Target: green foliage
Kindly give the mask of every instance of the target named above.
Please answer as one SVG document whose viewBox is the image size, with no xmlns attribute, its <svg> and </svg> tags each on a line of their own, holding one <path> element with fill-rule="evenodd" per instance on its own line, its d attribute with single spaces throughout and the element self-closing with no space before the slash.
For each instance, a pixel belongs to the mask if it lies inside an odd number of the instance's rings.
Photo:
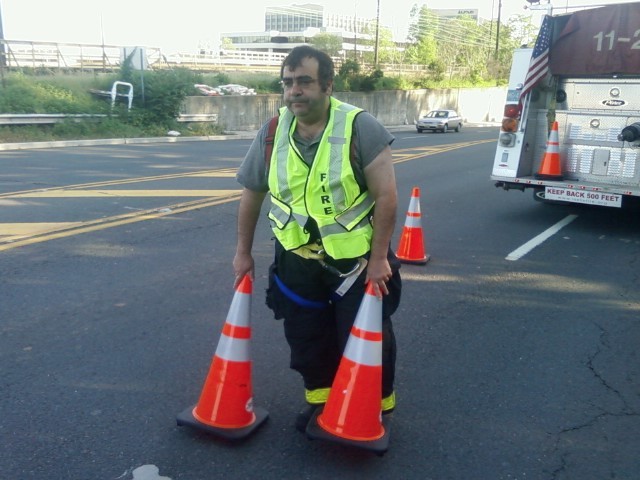
<svg viewBox="0 0 640 480">
<path fill-rule="evenodd" d="M 338 73 L 340 76 L 345 77 L 353 76 L 359 74 L 360 70 L 360 65 L 357 61 L 350 59 L 346 59 L 340 67 Z"/>
<path fill-rule="evenodd" d="M 333 90 L 336 91 L 351 91 L 350 84 L 348 78 L 338 75 L 334 77 L 334 85 Z"/>
<path fill-rule="evenodd" d="M 51 126 L 51 134 L 58 139 L 92 139 L 103 138 L 102 133 L 104 128 L 117 138 L 132 138 L 141 134 L 143 130 L 135 128 L 111 118 L 107 118 L 98 122 L 89 122 L 91 121 L 78 122 L 68 121 Z"/>
<path fill-rule="evenodd" d="M 334 78 L 334 91 L 364 91 L 366 92 L 380 90 L 392 90 L 399 89 L 402 84 L 401 78 L 385 77 L 383 71 L 379 69 L 375 69 L 369 74 L 360 74 L 360 67 L 358 63 L 347 59 L 340 69 L 340 73 Z"/>
<path fill-rule="evenodd" d="M 219 125 L 208 123 L 195 123 L 187 125 L 187 132 L 189 136 L 208 136 L 219 135 L 222 133 L 222 129 Z"/>
<path fill-rule="evenodd" d="M 282 88 L 279 82 L 280 82 L 279 76 L 268 78 L 259 78 L 255 80 L 246 82 L 240 84 L 254 89 L 258 94 L 269 93 L 282 93 Z"/>
<path fill-rule="evenodd" d="M 5 87 L 0 90 L 0 113 L 33 114 L 55 113 L 68 114 L 93 113 L 102 113 L 106 110 L 102 104 L 92 99 L 88 91 L 81 91 L 55 84 L 50 78 L 29 76 L 19 73 L 9 75 L 5 80 Z"/>
<path fill-rule="evenodd" d="M 390 29 L 380 26 L 377 36 L 378 37 L 377 48 L 377 59 L 378 65 L 375 65 L 376 35 L 375 23 L 366 26 L 363 31 L 369 36 L 359 40 L 359 43 L 370 48 L 371 51 L 364 51 L 361 60 L 376 67 L 381 64 L 390 64 L 401 63 L 403 56 L 399 51 L 393 39 L 392 33 Z"/>
<path fill-rule="evenodd" d="M 371 74 L 362 78 L 361 85 L 361 89 L 364 91 L 372 91 L 377 90 L 382 83 L 382 79 L 384 75 L 381 70 L 374 70 Z"/>
<path fill-rule="evenodd" d="M 193 92 L 193 86 L 197 81 L 192 72 L 184 69 L 178 69 L 171 71 L 159 71 L 147 76 L 142 94 L 138 99 L 142 101 L 137 104 L 145 114 L 148 120 L 147 124 L 162 124 L 170 126 L 180 114 L 181 107 L 186 97 Z"/>
<path fill-rule="evenodd" d="M 223 85 L 232 83 L 229 75 L 223 72 L 222 72 L 215 74 L 215 79 L 217 80 L 213 83 L 217 83 L 219 85 Z"/>
<path fill-rule="evenodd" d="M 135 92 L 133 105 L 134 109 L 132 117 L 135 125 L 157 125 L 171 128 L 175 126 L 175 119 L 179 116 L 181 107 L 186 97 L 194 92 L 193 85 L 199 82 L 198 75 L 187 69 L 181 68 L 170 70 L 162 70 L 153 72 L 137 71 L 132 68 L 131 55 L 123 64 L 121 71 L 121 76 L 123 80 L 132 84 Z"/>
<path fill-rule="evenodd" d="M 431 73 L 432 79 L 437 82 L 441 82 L 444 80 L 445 76 L 446 64 L 442 61 L 437 59 L 433 59 L 428 65 L 429 70 Z"/>
<path fill-rule="evenodd" d="M 214 87 L 221 85 L 225 85 L 228 84 L 233 83 L 230 75 L 224 72 L 221 72 L 213 74 L 202 74 L 202 83 Z"/>
<path fill-rule="evenodd" d="M 5 113 L 18 113 L 22 114 L 43 113 L 45 111 L 39 111 L 40 105 L 35 96 L 35 89 L 32 83 L 15 83 L 11 82 L 4 88 L 0 92 L 0 112 Z"/>
<path fill-rule="evenodd" d="M 324 52 L 333 57 L 338 56 L 342 49 L 342 40 L 339 36 L 329 33 L 324 32 L 318 34 L 311 38 L 311 44 L 316 48 Z"/>
<path fill-rule="evenodd" d="M 86 139 L 115 138 L 130 138 L 151 136 L 148 130 L 123 123 L 113 118 L 106 119 L 94 122 L 85 121 L 81 122 L 68 121 L 51 125 L 41 125 L 9 126 L 0 128 L 0 142 L 17 142 Z M 165 130 L 157 135 L 166 135 Z"/>
<path fill-rule="evenodd" d="M 227 37 L 223 37 L 222 40 L 221 50 L 235 50 L 236 48 L 231 39 Z"/>
<path fill-rule="evenodd" d="M 405 84 L 401 77 L 382 77 L 377 81 L 376 86 L 376 90 L 402 90 Z"/>
<path fill-rule="evenodd" d="M 169 129 L 180 129 L 184 135 L 196 134 L 198 128 L 189 130 L 185 125 L 178 125 L 176 120 L 186 96 L 195 94 L 193 86 L 199 76 L 187 70 L 178 69 L 170 71 L 144 72 L 124 68 L 122 74 L 117 76 L 87 77 L 28 75 L 21 73 L 12 73 L 5 76 L 4 83 L 0 90 L 0 113 L 48 114 L 102 114 L 108 117 L 95 122 L 90 121 L 76 122 L 71 120 L 51 125 L 23 125 L 0 128 L 0 142 L 60 140 L 79 138 L 122 138 L 164 136 Z M 114 79 L 133 83 L 134 100 L 131 112 L 127 108 L 127 101 L 119 99 L 112 110 L 110 97 L 92 95 L 89 90 L 110 91 Z M 219 133 L 223 128 L 217 125 L 206 128 L 208 135 Z"/>
<path fill-rule="evenodd" d="M 276 78 L 272 80 L 273 81 L 269 84 L 268 91 L 264 93 L 282 93 L 282 86 L 280 83 L 280 78 Z"/>
<path fill-rule="evenodd" d="M 507 78 L 512 59 L 513 50 L 532 38 L 537 29 L 532 23 L 531 17 L 515 16 L 508 22 L 489 22 L 477 23 L 472 17 L 464 16 L 453 19 L 442 19 L 425 5 L 416 6 L 412 9 L 409 33 L 410 44 L 407 49 L 406 56 L 408 63 L 428 65 L 435 76 L 431 79 L 438 82 L 445 81 L 445 73 L 449 71 L 450 79 L 458 83 L 469 80 L 475 84 L 486 82 L 498 83 Z"/>
</svg>

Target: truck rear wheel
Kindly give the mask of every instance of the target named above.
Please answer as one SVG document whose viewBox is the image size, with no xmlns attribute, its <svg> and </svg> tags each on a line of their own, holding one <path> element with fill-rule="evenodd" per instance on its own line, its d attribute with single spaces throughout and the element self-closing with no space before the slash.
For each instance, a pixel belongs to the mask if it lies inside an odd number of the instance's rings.
<svg viewBox="0 0 640 480">
<path fill-rule="evenodd" d="M 533 196 L 534 200 L 545 204 L 552 205 L 567 205 L 570 203 L 556 200 L 547 200 L 545 197 L 545 189 L 543 188 L 541 189 L 534 189 L 533 192 Z"/>
<path fill-rule="evenodd" d="M 534 189 L 533 192 L 533 197 L 535 201 L 542 202 L 546 202 L 545 197 L 545 193 L 544 189 Z"/>
</svg>

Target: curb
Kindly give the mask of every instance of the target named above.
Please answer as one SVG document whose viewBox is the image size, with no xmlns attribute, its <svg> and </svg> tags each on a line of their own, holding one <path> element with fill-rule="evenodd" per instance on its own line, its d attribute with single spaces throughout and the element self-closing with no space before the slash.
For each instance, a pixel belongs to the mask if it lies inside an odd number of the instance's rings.
<svg viewBox="0 0 640 480">
<path fill-rule="evenodd" d="M 170 143 L 204 141 L 243 140 L 253 140 L 257 133 L 257 131 L 238 131 L 228 132 L 224 135 L 206 136 L 182 137 L 162 137 L 128 138 L 102 139 L 59 141 L 39 142 L 5 143 L 0 144 L 0 151 L 53 148 L 83 146 L 118 145 L 129 145 L 159 143 Z M 499 126 L 501 123 L 485 122 L 471 122 L 464 125 L 476 127 L 492 127 Z M 390 131 L 396 131 L 404 129 L 415 129 L 413 124 L 389 126 L 385 127 Z"/>
</svg>

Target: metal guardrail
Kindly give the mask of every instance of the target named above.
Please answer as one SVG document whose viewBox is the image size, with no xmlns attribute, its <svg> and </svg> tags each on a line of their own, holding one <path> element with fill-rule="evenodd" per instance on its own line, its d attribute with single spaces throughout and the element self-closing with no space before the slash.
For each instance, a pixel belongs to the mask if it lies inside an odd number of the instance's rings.
<svg viewBox="0 0 640 480">
<path fill-rule="evenodd" d="M 36 69 L 54 69 L 115 71 L 119 69 L 124 58 L 125 47 L 112 45 L 22 41 L 2 39 L 0 43 L 0 62 L 4 68 L 11 69 L 31 68 Z M 145 48 L 146 61 L 151 65 L 161 61 L 161 53 L 159 48 Z"/>
<path fill-rule="evenodd" d="M 22 68 L 88 71 L 118 71 L 125 59 L 127 54 L 131 52 L 131 47 L 110 45 L 21 41 L 2 39 L 0 43 L 0 66 L 9 70 Z M 149 69 L 185 68 L 198 71 L 227 70 L 231 69 L 244 70 L 248 68 L 255 70 L 277 70 L 282 62 L 283 54 L 264 52 L 253 52 L 241 51 L 227 52 L 223 55 L 184 53 L 166 53 L 155 47 L 140 47 L 145 55 L 144 63 Z"/>
<path fill-rule="evenodd" d="M 111 71 L 119 68 L 121 60 L 121 53 L 122 47 L 110 45 L 77 44 L 65 43 L 0 40 L 1 49 L 0 53 L 3 57 L 2 67 L 10 69 L 31 68 L 89 70 L 96 70 Z"/>
<path fill-rule="evenodd" d="M 0 125 L 21 125 L 48 124 L 61 123 L 65 121 L 70 120 L 77 122 L 86 121 L 99 121 L 108 116 L 104 114 L 20 114 L 0 114 Z"/>
<path fill-rule="evenodd" d="M 105 114 L 0 114 L 0 126 L 7 125 L 36 125 L 60 123 L 70 120 L 75 122 L 90 121 L 100 121 L 108 116 Z M 218 114 L 180 114 L 176 121 L 183 123 L 198 122 L 207 122 L 218 123 Z"/>
<path fill-rule="evenodd" d="M 218 123 L 218 114 L 180 114 L 176 121 L 183 123 L 192 122 L 207 122 Z"/>
</svg>

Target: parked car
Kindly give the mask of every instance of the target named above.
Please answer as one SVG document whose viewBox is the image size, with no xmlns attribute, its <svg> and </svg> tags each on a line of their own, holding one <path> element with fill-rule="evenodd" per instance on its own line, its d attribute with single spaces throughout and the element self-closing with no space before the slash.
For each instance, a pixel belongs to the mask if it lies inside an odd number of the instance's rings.
<svg viewBox="0 0 640 480">
<path fill-rule="evenodd" d="M 417 132 L 420 133 L 424 130 L 440 131 L 445 134 L 449 129 L 454 129 L 457 133 L 462 129 L 463 121 L 456 111 L 452 110 L 443 109 L 441 110 L 435 110 L 431 111 L 426 115 L 420 118 L 416 123 Z"/>
</svg>

